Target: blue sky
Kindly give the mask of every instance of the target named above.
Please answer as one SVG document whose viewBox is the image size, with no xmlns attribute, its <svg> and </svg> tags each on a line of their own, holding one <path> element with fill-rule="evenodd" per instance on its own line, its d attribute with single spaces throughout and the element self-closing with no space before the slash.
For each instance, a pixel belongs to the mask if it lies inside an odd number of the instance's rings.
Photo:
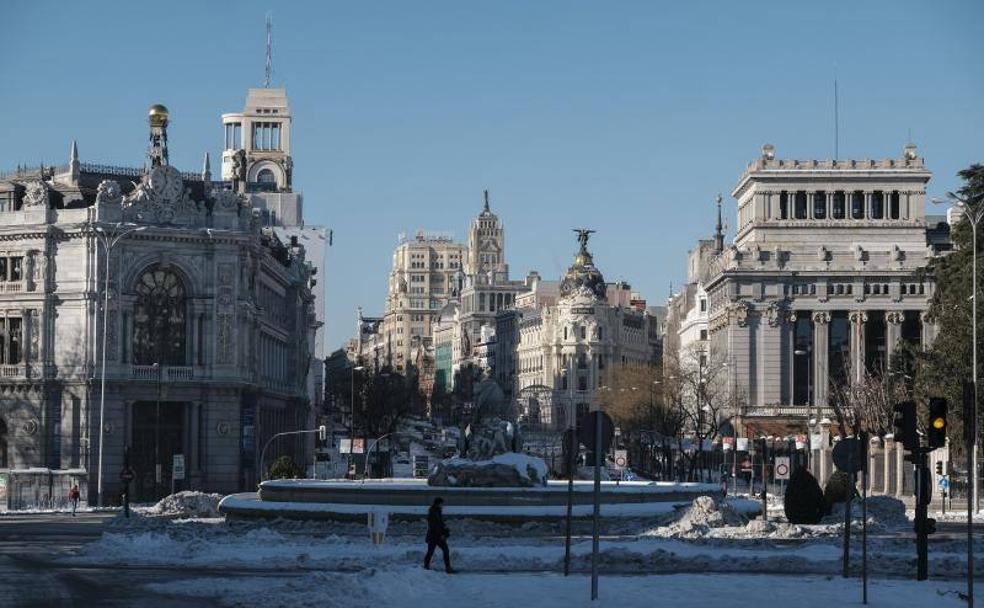
<svg viewBox="0 0 984 608">
<path fill-rule="evenodd" d="M 678 285 L 685 275 L 685 251 L 713 229 L 713 196 L 725 193 L 727 223 L 734 224 L 734 205 L 728 194 L 745 166 L 768 141 L 782 158 L 830 158 L 833 149 L 832 82 L 836 72 L 840 91 L 841 158 L 898 157 L 909 133 L 934 173 L 931 195 L 956 187 L 955 172 L 981 157 L 984 128 L 984 2 L 925 2 L 462 2 L 17 2 L 0 6 L 4 32 L 0 39 L 0 168 L 22 163 L 65 162 L 71 139 L 77 139 L 82 160 L 140 165 L 146 137 L 145 109 L 158 101 L 171 108 L 171 163 L 196 171 L 206 150 L 216 158 L 222 143 L 219 114 L 242 109 L 246 89 L 262 83 L 264 18 L 269 10 L 274 18 L 274 85 L 286 85 L 294 113 L 295 187 L 304 191 L 307 223 L 328 225 L 335 233 L 328 264 L 328 348 L 333 349 L 350 336 L 356 306 L 380 313 L 397 233 L 421 229 L 453 231 L 461 240 L 486 188 L 506 227 L 507 257 L 516 278 L 535 268 L 548 279 L 560 276 L 576 247 L 570 228 L 585 225 L 599 231 L 591 241 L 596 260 L 608 280 L 625 279 L 653 303 L 663 303 L 671 281 Z"/>
</svg>

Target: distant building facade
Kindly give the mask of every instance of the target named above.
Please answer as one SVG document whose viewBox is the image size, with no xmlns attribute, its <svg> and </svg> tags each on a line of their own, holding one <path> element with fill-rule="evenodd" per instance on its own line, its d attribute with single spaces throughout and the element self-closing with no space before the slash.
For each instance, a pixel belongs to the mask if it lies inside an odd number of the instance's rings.
<svg viewBox="0 0 984 608">
<path fill-rule="evenodd" d="M 256 486 L 259 448 L 276 432 L 308 427 L 311 422 L 309 375 L 319 324 L 313 287 L 316 271 L 301 243 L 286 239 L 264 222 L 263 209 L 252 195 L 255 175 L 234 174 L 231 180 L 213 181 L 207 156 L 201 174 L 182 173 L 169 164 L 167 141 L 168 110 L 156 105 L 150 111 L 150 145 L 145 168 L 110 167 L 81 162 L 74 143 L 67 166 L 17 171 L 0 177 L 0 233 L 4 242 L 0 276 L 0 342 L 0 469 L 17 470 L 32 467 L 83 471 L 89 501 L 94 503 L 99 474 L 99 446 L 103 441 L 103 493 L 109 503 L 119 495 L 124 452 L 128 446 L 135 477 L 131 490 L 134 499 L 151 499 L 169 491 L 173 455 L 184 455 L 187 478 L 177 486 L 228 493 Z M 305 444 L 287 441 L 270 452 L 307 460 Z M 100 416 L 102 360 L 105 364 L 105 416 Z M 103 242 L 115 242 L 108 256 Z"/>
<path fill-rule="evenodd" d="M 735 241 L 708 264 L 699 283 L 707 295 L 709 347 L 727 363 L 727 384 L 735 407 L 731 413 L 742 432 L 781 435 L 806 429 L 808 419 L 827 414 L 833 383 L 857 382 L 866 374 L 882 374 L 888 369 L 900 341 L 925 348 L 934 338 L 936 329 L 924 317 L 934 290 L 933 281 L 918 274 L 929 258 L 947 247 L 938 225 L 928 225 L 924 210 L 926 185 L 932 176 L 910 144 L 899 159 L 818 161 L 777 160 L 771 146 L 764 146 L 762 156 L 747 167 L 732 194 L 738 203 Z"/>
</svg>

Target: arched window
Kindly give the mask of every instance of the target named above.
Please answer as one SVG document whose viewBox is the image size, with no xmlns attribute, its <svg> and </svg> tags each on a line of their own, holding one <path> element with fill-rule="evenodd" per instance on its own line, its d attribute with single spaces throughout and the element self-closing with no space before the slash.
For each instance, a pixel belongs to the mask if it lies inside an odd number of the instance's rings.
<svg viewBox="0 0 984 608">
<path fill-rule="evenodd" d="M 276 184 L 276 178 L 273 172 L 269 169 L 263 169 L 258 172 L 257 177 L 257 182 L 265 184 Z"/>
<path fill-rule="evenodd" d="M 8 443 L 7 426 L 4 420 L 0 419 L 0 468 L 9 468 L 8 455 Z"/>
<path fill-rule="evenodd" d="M 150 365 L 154 363 L 165 365 L 186 365 L 186 294 L 183 282 L 175 272 L 159 267 L 155 267 L 143 272 L 134 288 L 136 299 L 133 318 L 133 362 L 138 365 Z"/>
</svg>

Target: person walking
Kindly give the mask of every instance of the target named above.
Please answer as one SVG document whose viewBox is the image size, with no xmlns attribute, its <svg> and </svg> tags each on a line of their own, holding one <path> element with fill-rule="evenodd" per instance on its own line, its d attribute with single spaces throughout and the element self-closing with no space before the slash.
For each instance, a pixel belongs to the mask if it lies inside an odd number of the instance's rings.
<svg viewBox="0 0 984 608">
<path fill-rule="evenodd" d="M 69 499 L 71 504 L 72 510 L 72 516 L 75 517 L 77 508 L 80 500 L 80 491 L 77 484 L 70 489 L 69 495 Z"/>
<path fill-rule="evenodd" d="M 424 561 L 424 568 L 429 569 L 431 559 L 434 553 L 435 549 L 439 547 L 442 551 L 445 570 L 448 574 L 456 572 L 451 566 L 447 541 L 450 532 L 444 522 L 442 510 L 443 506 L 443 499 L 437 496 L 434 500 L 429 510 L 427 519 L 428 523 L 428 527 L 426 536 L 427 550 Z"/>
</svg>

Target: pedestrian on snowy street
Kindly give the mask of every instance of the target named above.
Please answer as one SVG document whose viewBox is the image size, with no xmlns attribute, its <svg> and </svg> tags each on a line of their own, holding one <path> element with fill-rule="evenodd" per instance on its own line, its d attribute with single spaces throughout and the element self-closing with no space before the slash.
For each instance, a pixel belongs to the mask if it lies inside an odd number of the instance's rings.
<svg viewBox="0 0 984 608">
<path fill-rule="evenodd" d="M 72 517 L 76 516 L 76 512 L 80 499 L 80 493 L 78 485 L 76 483 L 71 489 L 69 493 L 69 499 L 71 504 L 72 510 Z"/>
<path fill-rule="evenodd" d="M 424 568 L 429 569 L 431 559 L 436 547 L 442 550 L 446 573 L 453 573 L 456 571 L 451 567 L 447 539 L 450 533 L 444 522 L 442 513 L 443 499 L 437 496 L 434 500 L 429 510 L 427 519 L 428 523 L 428 527 L 426 536 L 427 550 L 424 561 Z"/>
</svg>

